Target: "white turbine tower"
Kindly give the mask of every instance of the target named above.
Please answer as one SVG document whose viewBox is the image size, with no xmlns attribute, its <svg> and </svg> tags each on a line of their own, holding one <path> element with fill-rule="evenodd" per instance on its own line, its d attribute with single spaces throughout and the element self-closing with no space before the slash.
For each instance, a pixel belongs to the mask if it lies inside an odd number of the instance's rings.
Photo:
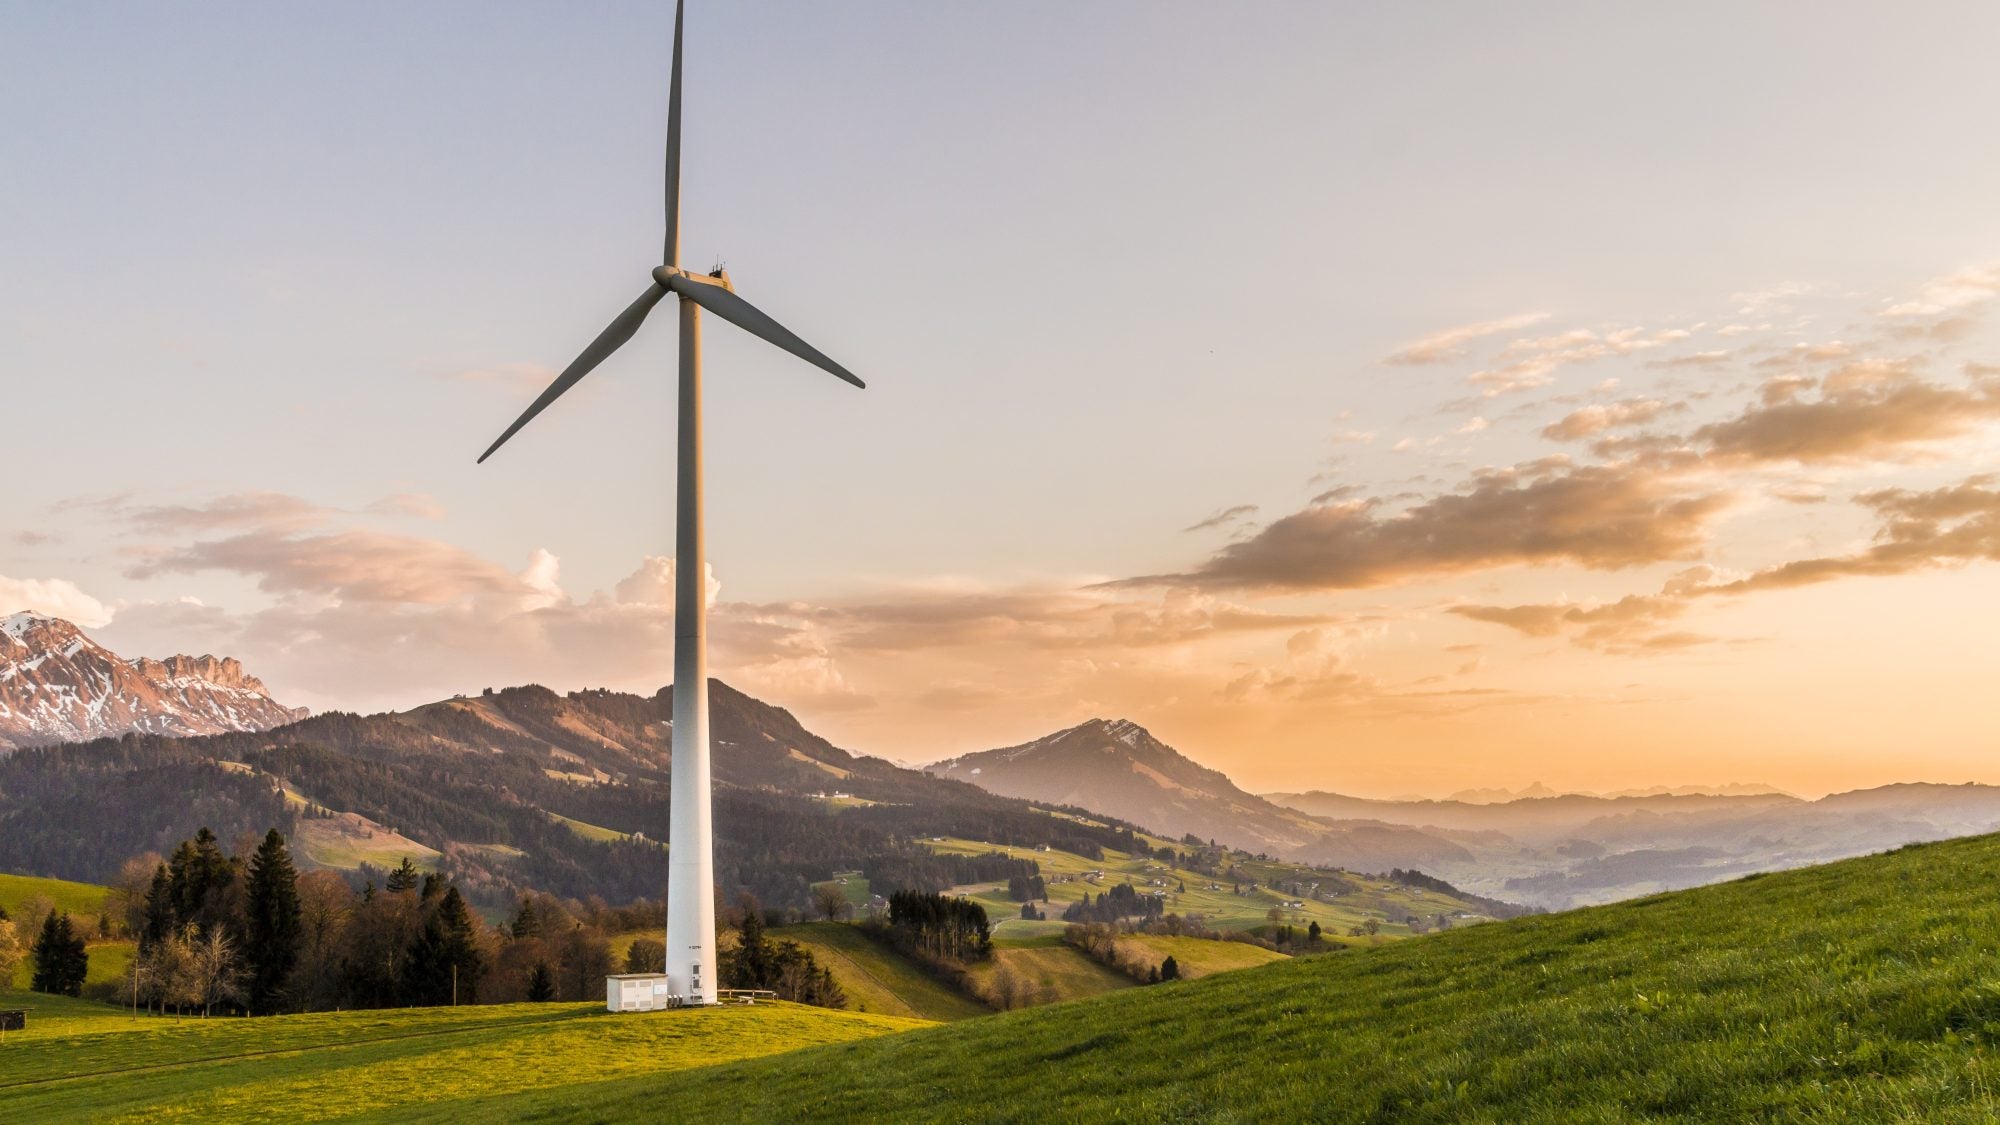
<svg viewBox="0 0 2000 1125">
<path fill-rule="evenodd" d="M 679 189 L 683 2 L 677 5 L 670 86 L 665 175 L 665 240 L 663 264 L 652 272 L 653 284 L 611 323 L 478 459 L 482 462 L 563 393 L 633 337 L 653 307 L 670 292 L 678 297 L 680 322 L 674 692 L 673 697 L 669 873 L 665 968 L 669 989 L 693 1003 L 710 1004 L 717 998 L 708 710 L 701 450 L 700 310 L 705 310 L 861 388 L 862 381 L 736 294 L 723 270 L 710 275 L 691 274 L 679 268 Z"/>
</svg>

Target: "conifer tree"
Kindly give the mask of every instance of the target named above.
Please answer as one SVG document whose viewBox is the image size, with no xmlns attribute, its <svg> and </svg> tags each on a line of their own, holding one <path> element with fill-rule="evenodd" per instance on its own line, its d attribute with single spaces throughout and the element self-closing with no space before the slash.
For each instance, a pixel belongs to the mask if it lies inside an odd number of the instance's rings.
<svg viewBox="0 0 2000 1125">
<path fill-rule="evenodd" d="M 527 1000 L 531 1002 L 548 1002 L 554 1000 L 555 990 L 553 976 L 547 962 L 537 962 L 530 976 L 527 991 Z"/>
<path fill-rule="evenodd" d="M 79 996 L 87 973 L 88 955 L 84 940 L 76 931 L 68 914 L 51 912 L 45 919 L 33 950 L 35 968 L 31 983 L 32 990 L 57 995 Z"/>
<path fill-rule="evenodd" d="M 139 941 L 140 951 L 149 951 L 171 936 L 177 928 L 173 890 L 167 865 L 161 863 L 156 868 L 144 902 L 144 919 Z"/>
<path fill-rule="evenodd" d="M 270 829 L 251 861 L 247 884 L 247 957 L 250 967 L 248 1002 L 253 1013 L 266 1014 L 277 1009 L 281 992 L 298 959 L 302 934 L 301 911 L 297 888 L 297 874 L 280 832 Z"/>
<path fill-rule="evenodd" d="M 400 865 L 389 874 L 385 888 L 393 894 L 417 889 L 421 877 L 409 858 L 404 856 Z"/>
</svg>

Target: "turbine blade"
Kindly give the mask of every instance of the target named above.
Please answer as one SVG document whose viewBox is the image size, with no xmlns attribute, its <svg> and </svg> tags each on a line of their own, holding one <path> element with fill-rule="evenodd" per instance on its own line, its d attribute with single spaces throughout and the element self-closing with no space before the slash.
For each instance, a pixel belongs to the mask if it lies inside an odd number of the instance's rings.
<svg viewBox="0 0 2000 1125">
<path fill-rule="evenodd" d="M 544 391 L 527 409 L 477 460 L 482 463 L 519 430 L 604 360 L 633 337 L 651 310 L 665 295 L 667 290 L 656 282 L 615 319 Z"/>
<path fill-rule="evenodd" d="M 866 388 L 863 381 L 738 295 L 723 280 L 680 272 L 667 275 L 666 282 L 673 291 L 726 321 L 856 386 Z"/>
<path fill-rule="evenodd" d="M 682 52 L 684 0 L 679 0 L 676 6 L 675 27 L 671 66 L 667 142 L 665 158 L 665 231 L 663 264 L 670 267 L 676 266 L 678 258 L 682 87 Z"/>
</svg>

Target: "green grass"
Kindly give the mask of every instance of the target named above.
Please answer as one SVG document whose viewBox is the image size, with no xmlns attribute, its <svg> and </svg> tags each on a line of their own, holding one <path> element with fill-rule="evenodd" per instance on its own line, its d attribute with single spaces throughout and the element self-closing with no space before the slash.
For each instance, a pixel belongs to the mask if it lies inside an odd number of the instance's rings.
<svg viewBox="0 0 2000 1125">
<path fill-rule="evenodd" d="M 31 1014 L 31 1031 L 0 1046 L 0 1121 L 300 1121 L 369 1116 L 401 1122 L 505 1118 L 503 1112 L 469 1110 L 466 1102 L 535 1092 L 561 1103 L 563 1089 L 585 1081 L 624 1080 L 775 1052 L 928 1026 L 919 1021 L 775 1004 L 681 1012 L 610 1015 L 600 1005 L 538 1004 L 319 1014 L 259 1019 L 133 1019 L 102 1007 L 108 1018 L 86 1015 L 82 1003 L 71 1000 Z"/>
<path fill-rule="evenodd" d="M 821 887 L 831 885 L 837 887 L 849 905 L 859 910 L 868 906 L 871 900 L 871 889 L 869 880 L 856 870 L 848 872 L 837 872 L 834 880 L 813 884 L 815 892 Z"/>
<path fill-rule="evenodd" d="M 848 997 L 848 1008 L 856 1011 L 948 1021 L 990 1014 L 990 1008 L 937 981 L 908 959 L 874 941 L 849 924 L 821 922 L 790 926 L 768 932 L 772 938 L 793 940 L 810 949 L 819 964 L 829 969 Z"/>
<path fill-rule="evenodd" d="M 94 926 L 98 917 L 104 910 L 109 888 L 97 885 L 20 875 L 0 874 L 0 906 L 18 921 L 26 904 L 37 896 L 49 899 L 58 911 L 66 911 Z"/>
<path fill-rule="evenodd" d="M 982 987 L 990 988 L 1004 967 L 1036 991 L 1029 1002 L 1040 1005 L 1082 999 L 1133 987 L 1135 982 L 1123 974 L 1103 966 L 1076 949 L 1061 943 L 1059 937 L 1050 936 L 1026 945 L 996 946 L 990 959 L 973 965 L 969 975 Z"/>
<path fill-rule="evenodd" d="M 949 838 L 920 840 L 922 845 L 942 854 L 974 855 L 995 852 L 1036 861 L 1046 879 L 1050 902 L 1042 907 L 1054 922 L 1068 905 L 1086 894 L 1100 895 L 1116 884 L 1130 881 L 1138 890 L 1164 890 L 1167 912 L 1186 916 L 1199 915 L 1211 929 L 1246 931 L 1270 926 L 1269 910 L 1279 908 L 1284 921 L 1302 930 L 1316 920 L 1330 938 L 1352 943 L 1376 944 L 1412 937 L 1408 926 L 1386 920 L 1392 916 L 1468 913 L 1478 916 L 1454 921 L 1459 927 L 1487 920 L 1472 905 L 1453 897 L 1343 872 L 1337 876 L 1362 888 L 1325 902 L 1305 888 L 1318 881 L 1330 887 L 1330 873 L 1301 864 L 1258 860 L 1239 854 L 1232 860 L 1259 888 L 1234 894 L 1230 880 L 1169 869 L 1154 859 L 1107 849 L 1102 859 L 1090 859 L 1065 851 L 1000 846 L 978 840 Z M 1022 934 L 1041 937 L 1049 928 L 1019 919 L 1020 904 L 1009 899 L 1004 882 L 958 887 L 982 905 L 995 922 L 995 940 L 1004 943 Z M 1350 937 L 1351 929 L 1373 920 L 1380 932 L 1373 938 Z M 1271 889 L 1273 883 L 1302 885 L 1300 897 Z M 1301 907 L 1285 907 L 1287 901 L 1303 901 Z M 1170 842 L 1148 837 L 1154 847 Z M 1091 880 L 1088 873 L 1102 870 L 1103 875 Z M 1153 879 L 1163 880 L 1164 887 L 1152 887 Z"/>
<path fill-rule="evenodd" d="M 1209 940 L 1191 937 L 1141 934 L 1120 938 L 1121 946 L 1142 946 L 1151 961 L 1160 962 L 1170 955 L 1175 958 L 1183 979 L 1194 979 L 1216 973 L 1255 967 L 1287 959 L 1287 955 L 1242 942 Z"/>
<path fill-rule="evenodd" d="M 1002 1015 L 875 1040 L 502 1102 L 510 1120 L 613 1120 L 672 1105 L 679 1120 L 1128 1121 L 1551 1121 L 1714 1120 L 1993 1122 L 2000 1111 L 2000 837 L 1980 837 L 1551 916 L 1534 917 Z"/>
</svg>

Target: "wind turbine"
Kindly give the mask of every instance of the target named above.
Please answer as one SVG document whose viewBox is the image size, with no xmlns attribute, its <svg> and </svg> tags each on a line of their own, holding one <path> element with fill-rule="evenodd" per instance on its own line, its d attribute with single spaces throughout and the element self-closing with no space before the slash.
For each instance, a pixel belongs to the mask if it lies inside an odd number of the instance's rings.
<svg viewBox="0 0 2000 1125">
<path fill-rule="evenodd" d="M 701 276 L 678 267 L 683 1 L 676 7 L 665 165 L 665 232 L 663 265 L 651 271 L 652 284 L 600 334 L 478 459 L 482 463 L 526 424 L 633 337 L 655 305 L 671 293 L 679 298 L 679 369 L 677 527 L 669 869 L 665 967 L 669 990 L 691 1003 L 708 1004 L 717 1000 L 713 873 L 701 445 L 700 311 L 706 311 L 860 388 L 864 382 L 736 294 L 724 270 Z"/>
</svg>

